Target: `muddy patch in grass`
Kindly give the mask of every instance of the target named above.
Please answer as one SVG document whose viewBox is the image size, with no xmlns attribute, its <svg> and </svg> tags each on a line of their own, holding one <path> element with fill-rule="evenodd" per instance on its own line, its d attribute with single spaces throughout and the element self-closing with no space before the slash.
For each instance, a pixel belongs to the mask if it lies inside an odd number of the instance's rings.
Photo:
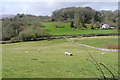
<svg viewBox="0 0 120 80">
<path fill-rule="evenodd" d="M 108 46 L 107 44 L 107 49 L 119 49 L 120 51 L 120 45 L 109 44 Z"/>
</svg>

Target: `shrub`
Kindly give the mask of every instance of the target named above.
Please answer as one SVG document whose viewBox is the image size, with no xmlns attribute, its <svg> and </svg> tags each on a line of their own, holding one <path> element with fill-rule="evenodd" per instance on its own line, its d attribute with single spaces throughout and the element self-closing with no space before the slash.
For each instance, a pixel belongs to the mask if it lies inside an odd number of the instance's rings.
<svg viewBox="0 0 120 80">
<path fill-rule="evenodd" d="M 34 28 L 30 28 L 21 32 L 20 33 L 18 37 L 22 40 L 25 41 L 33 40 L 37 40 L 38 37 L 45 36 L 50 36 L 50 34 L 42 28 L 38 27 Z"/>
<path fill-rule="evenodd" d="M 2 40 L 11 40 L 15 41 L 13 40 L 17 38 L 14 37 L 19 37 L 23 39 L 25 36 L 27 40 L 28 38 L 28 40 L 31 39 L 31 35 L 33 38 L 37 38 L 35 37 L 34 37 L 36 33 L 40 35 L 43 34 L 44 31 L 45 35 L 47 35 L 47 31 L 43 30 L 44 26 L 43 27 L 40 23 L 40 19 L 37 17 L 29 15 L 19 14 L 14 17 L 9 19 L 7 19 L 7 18 L 2 21 L 2 26 L 3 26 L 2 30 L 2 34 L 3 34 Z"/>
<path fill-rule="evenodd" d="M 87 29 L 94 29 L 94 25 L 92 24 L 87 24 L 86 27 L 87 25 Z"/>
<path fill-rule="evenodd" d="M 12 37 L 10 41 L 12 42 L 16 42 L 20 40 L 19 39 L 18 37 L 14 37 L 13 38 Z"/>
<path fill-rule="evenodd" d="M 88 28 L 82 27 L 81 26 L 80 30 L 86 30 Z"/>
<path fill-rule="evenodd" d="M 94 29 L 96 29 L 96 30 L 100 28 L 100 26 L 95 26 L 94 24 Z"/>
</svg>

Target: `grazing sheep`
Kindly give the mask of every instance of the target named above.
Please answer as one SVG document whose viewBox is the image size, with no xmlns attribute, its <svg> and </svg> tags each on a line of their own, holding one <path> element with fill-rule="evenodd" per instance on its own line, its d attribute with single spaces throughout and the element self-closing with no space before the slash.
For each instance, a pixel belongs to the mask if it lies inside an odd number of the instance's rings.
<svg viewBox="0 0 120 80">
<path fill-rule="evenodd" d="M 105 53 L 100 53 L 103 54 L 107 54 Z"/>
<path fill-rule="evenodd" d="M 28 53 L 28 51 L 25 52 Z"/>
<path fill-rule="evenodd" d="M 73 54 L 68 52 L 63 53 L 66 55 L 73 56 Z"/>
</svg>

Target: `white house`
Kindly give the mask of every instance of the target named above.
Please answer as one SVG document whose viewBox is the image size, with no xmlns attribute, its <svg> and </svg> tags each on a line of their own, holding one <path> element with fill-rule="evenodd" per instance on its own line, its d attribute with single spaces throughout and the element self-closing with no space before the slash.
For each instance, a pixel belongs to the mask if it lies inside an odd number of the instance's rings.
<svg viewBox="0 0 120 80">
<path fill-rule="evenodd" d="M 111 27 L 107 24 L 103 24 L 101 28 L 100 26 L 100 29 L 115 29 L 115 27 Z"/>
<path fill-rule="evenodd" d="M 100 28 L 103 29 L 107 29 L 111 27 L 107 24 L 102 24 L 104 25 Z"/>
</svg>

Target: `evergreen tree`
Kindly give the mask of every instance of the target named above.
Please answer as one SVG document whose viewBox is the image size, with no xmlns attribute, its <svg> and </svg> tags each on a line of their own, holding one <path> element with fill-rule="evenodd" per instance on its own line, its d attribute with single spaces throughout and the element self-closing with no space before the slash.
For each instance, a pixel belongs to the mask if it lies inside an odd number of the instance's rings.
<svg viewBox="0 0 120 80">
<path fill-rule="evenodd" d="M 74 29 L 75 27 L 73 21 L 71 21 L 70 26 L 74 31 Z"/>
</svg>

